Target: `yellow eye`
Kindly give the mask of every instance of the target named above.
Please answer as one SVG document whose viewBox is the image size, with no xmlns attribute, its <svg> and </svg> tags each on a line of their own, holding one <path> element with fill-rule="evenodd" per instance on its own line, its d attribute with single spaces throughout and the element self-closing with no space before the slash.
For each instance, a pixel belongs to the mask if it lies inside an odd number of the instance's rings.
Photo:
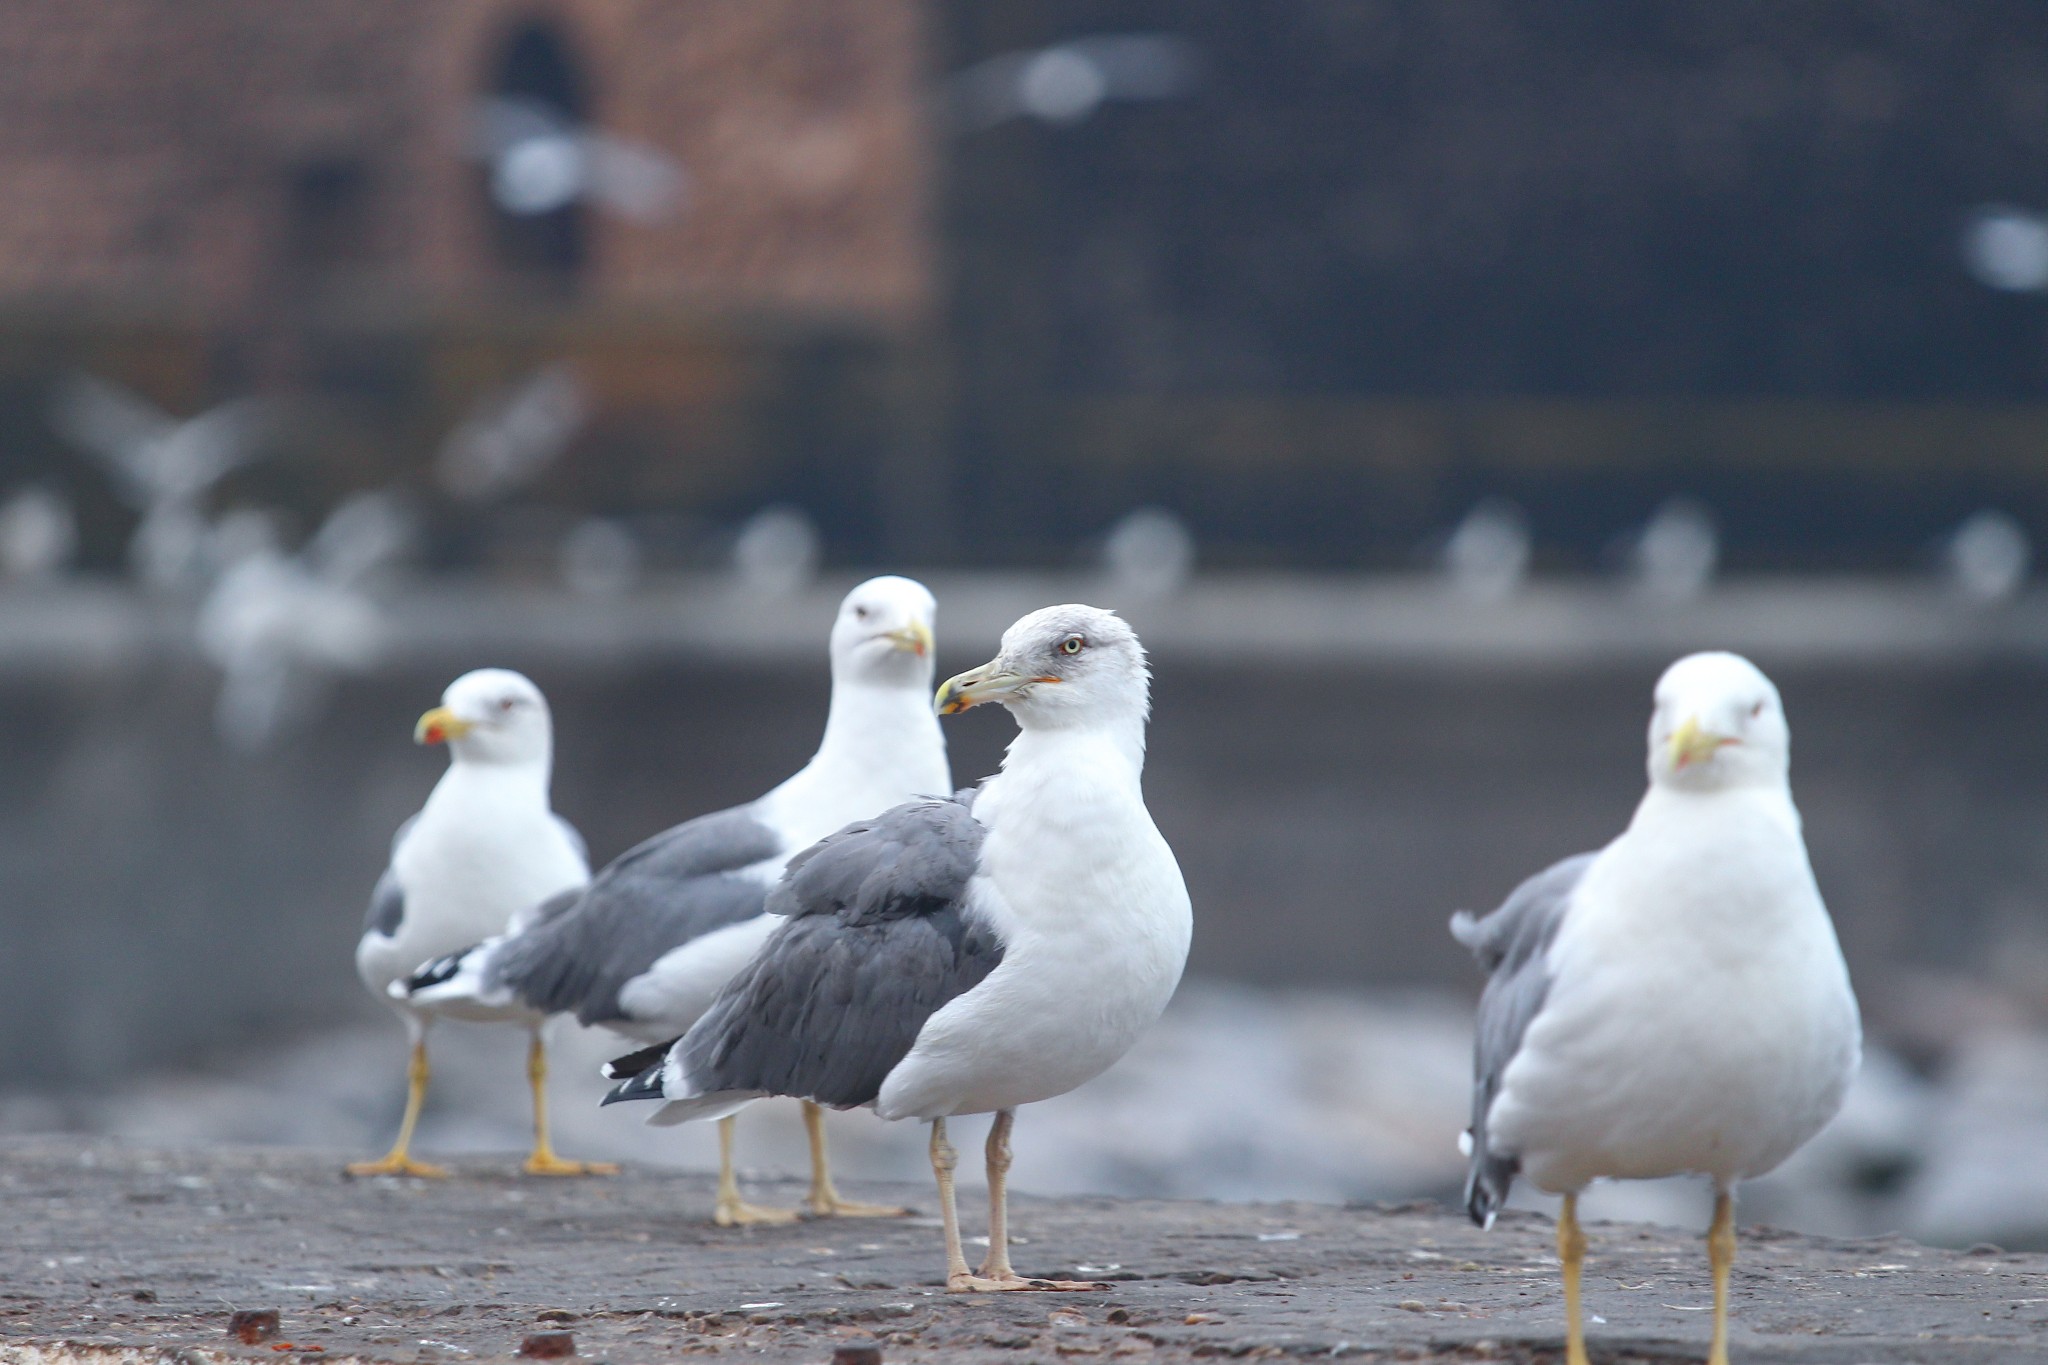
<svg viewBox="0 0 2048 1365">
<path fill-rule="evenodd" d="M 1060 651 L 1070 656 L 1078 654 L 1084 646 L 1084 639 L 1078 635 L 1069 637 L 1060 644 Z"/>
</svg>

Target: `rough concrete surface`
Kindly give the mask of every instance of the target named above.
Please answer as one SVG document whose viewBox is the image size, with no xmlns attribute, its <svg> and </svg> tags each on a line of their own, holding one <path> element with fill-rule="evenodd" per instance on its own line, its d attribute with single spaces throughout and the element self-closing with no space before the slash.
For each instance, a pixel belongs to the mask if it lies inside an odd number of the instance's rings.
<svg viewBox="0 0 2048 1365">
<path fill-rule="evenodd" d="M 345 1180 L 342 1154 L 279 1150 L 152 1151 L 95 1142 L 0 1144 L 0 1360 L 12 1365 L 66 1361 L 457 1361 L 513 1357 L 529 1334 L 568 1332 L 581 1359 L 630 1363 L 696 1355 L 824 1363 L 841 1347 L 874 1343 L 885 1361 L 1046 1363 L 1070 1356 L 1172 1362 L 1207 1357 L 1550 1361 L 1557 1358 L 1562 1313 L 1548 1221 L 1517 1213 L 1483 1233 L 1446 1208 L 1014 1198 L 1015 1261 L 1023 1273 L 1100 1278 L 1110 1287 L 1089 1293 L 949 1296 L 939 1290 L 940 1248 L 936 1219 L 857 1220 L 725 1232 L 709 1225 L 708 1177 L 636 1170 L 608 1180 L 521 1179 L 509 1158 L 458 1160 L 448 1181 Z M 1736 1360 L 1840 1364 L 2048 1360 L 2048 1256 L 1938 1251 L 1894 1238 L 1846 1241 L 1746 1229 L 1736 1275 Z M 1587 1288 L 1596 1363 L 1700 1360 L 1708 1333 L 1706 1258 L 1696 1234 L 1646 1226 L 1596 1223 Z M 232 1313 L 278 1309 L 276 1335 L 245 1345 L 227 1334 Z M 866 1185 L 846 1193 L 933 1208 L 928 1188 Z M 766 1181 L 749 1190 L 761 1202 L 795 1203 L 800 1185 Z M 982 1209 L 968 1207 L 967 1230 L 980 1230 Z"/>
</svg>

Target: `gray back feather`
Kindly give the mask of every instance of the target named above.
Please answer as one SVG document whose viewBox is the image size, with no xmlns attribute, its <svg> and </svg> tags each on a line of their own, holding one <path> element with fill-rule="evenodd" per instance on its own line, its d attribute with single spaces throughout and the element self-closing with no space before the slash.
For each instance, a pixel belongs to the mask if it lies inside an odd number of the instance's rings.
<svg viewBox="0 0 2048 1365">
<path fill-rule="evenodd" d="M 907 1055 L 926 1022 L 941 1006 L 980 983 L 1001 961 L 1003 949 L 991 928 L 964 904 L 986 832 L 961 798 L 909 803 L 842 830 L 796 856 L 770 898 L 770 910 L 790 917 L 678 1045 L 685 1074 L 697 1094 L 734 1090 L 798 1096 L 842 1108 L 873 1102 L 889 1072 Z"/>
<path fill-rule="evenodd" d="M 405 905 L 404 892 L 398 881 L 394 867 L 388 864 L 375 885 L 365 917 L 363 937 L 375 932 L 387 938 L 395 938 L 403 921 Z M 421 817 L 416 813 L 404 821 L 393 836 L 390 848 L 394 863 L 397 850 Z"/>
<path fill-rule="evenodd" d="M 1453 916 L 1450 930 L 1490 975 L 1479 1002 L 1476 1033 L 1470 1164 L 1466 1192 L 1467 1209 L 1475 1223 L 1488 1224 L 1506 1198 L 1519 1167 L 1518 1154 L 1495 1152 L 1488 1143 L 1487 1117 L 1506 1069 L 1521 1045 L 1526 1030 L 1543 1005 L 1551 981 L 1544 957 L 1569 907 L 1578 884 L 1597 854 L 1588 852 L 1562 861 L 1521 883 L 1496 911 L 1481 919 L 1462 911 Z"/>
<path fill-rule="evenodd" d="M 507 988 L 529 1007 L 548 1013 L 571 1012 L 585 1025 L 621 1020 L 620 990 L 666 953 L 705 934 L 761 914 L 768 889 L 759 879 L 732 875 L 782 852 L 783 838 L 743 807 L 687 821 L 636 846 L 602 869 L 586 888 L 566 893 L 545 905 L 534 924 L 496 948 L 487 968 L 491 984 Z"/>
</svg>

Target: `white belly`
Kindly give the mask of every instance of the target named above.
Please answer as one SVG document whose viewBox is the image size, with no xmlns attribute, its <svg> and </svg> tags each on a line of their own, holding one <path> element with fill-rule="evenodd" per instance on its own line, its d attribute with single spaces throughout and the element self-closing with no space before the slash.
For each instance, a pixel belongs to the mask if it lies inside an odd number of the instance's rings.
<svg viewBox="0 0 2048 1365">
<path fill-rule="evenodd" d="M 1488 1120 L 1490 1145 L 1521 1157 L 1526 1176 L 1553 1193 L 1575 1190 L 1596 1178 L 1650 1178 L 1687 1173 L 1707 1174 L 1725 1185 L 1769 1171 L 1819 1130 L 1838 1110 L 1860 1056 L 1859 1016 L 1836 940 L 1818 895 L 1777 898 L 1794 906 L 1766 925 L 1719 914 L 1740 887 L 1711 886 L 1717 900 L 1664 917 L 1610 915 L 1595 903 L 1586 921 L 1568 920 L 1550 954 L 1555 974 L 1548 997 L 1508 1068 Z M 1586 952 L 1596 938 L 1611 946 L 1607 953 Z"/>
</svg>

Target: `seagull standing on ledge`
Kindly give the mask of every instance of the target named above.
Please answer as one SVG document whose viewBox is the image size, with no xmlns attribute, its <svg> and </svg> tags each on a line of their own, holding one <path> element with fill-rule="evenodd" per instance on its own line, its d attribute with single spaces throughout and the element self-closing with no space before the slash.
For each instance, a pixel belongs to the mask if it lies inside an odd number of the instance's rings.
<svg viewBox="0 0 2048 1365">
<path fill-rule="evenodd" d="M 841 1109 L 870 1105 L 881 1118 L 930 1120 L 930 1152 L 942 1207 L 949 1291 L 1088 1290 L 1102 1285 L 1023 1278 L 1010 1267 L 1005 1183 L 1015 1107 L 1065 1093 L 1104 1072 L 1160 1015 L 1182 975 L 1193 924 L 1178 863 L 1145 809 L 1141 781 L 1149 700 L 1145 655 L 1131 627 L 1106 610 L 1068 604 L 1036 611 L 1008 629 L 996 660 L 949 680 L 938 692 L 936 709 L 948 715 L 988 701 L 1006 705 L 1020 726 L 1000 772 L 970 794 L 900 806 L 843 830 L 793 858 L 768 907 L 786 919 L 706 1014 L 673 1048 L 613 1064 L 626 1079 L 606 1100 L 665 1099 L 653 1123 L 719 1116 L 761 1095 L 793 1095 Z M 986 1150 L 990 1203 L 989 1256 L 971 1273 L 962 1250 L 952 1182 L 957 1155 L 945 1138 L 948 1116 L 995 1112 Z"/>
<path fill-rule="evenodd" d="M 1789 733 L 1778 691 L 1751 662 L 1729 653 L 1702 653 L 1675 662 L 1658 682 L 1649 736 L 1649 788 L 1627 830 L 1605 849 L 1561 862 L 1524 883 L 1490 916 L 1454 916 L 1451 930 L 1490 974 L 1479 1008 L 1467 1205 L 1474 1222 L 1489 1225 L 1518 1173 L 1565 1199 L 1557 1225 L 1566 1299 L 1568 1365 L 1587 1365 L 1578 1291 L 1586 1243 L 1576 1219 L 1576 1196 L 1594 1179 L 1706 1174 L 1717 1192 L 1708 1246 L 1715 1290 L 1710 1365 L 1727 1365 L 1727 1289 L 1735 1250 L 1734 1195 L 1739 1181 L 1771 1171 L 1838 1111 L 1860 1057 L 1860 1016 L 1834 930 L 1813 878 L 1789 784 Z"/>
<path fill-rule="evenodd" d="M 377 884 L 355 960 L 367 988 L 399 1012 L 411 1042 L 408 1100 L 397 1141 L 384 1159 L 349 1166 L 350 1175 L 442 1176 L 444 1169 L 412 1159 L 409 1148 L 429 1079 L 426 1038 L 432 1014 L 389 992 L 390 986 L 431 958 L 539 916 L 544 901 L 589 879 L 582 837 L 550 809 L 551 719 L 544 697 L 530 679 L 509 670 L 487 669 L 466 673 L 448 686 L 441 706 L 422 715 L 414 731 L 417 743 L 448 745 L 451 763 L 420 812 L 407 821 L 395 837 L 390 865 Z M 608 1164 L 567 1161 L 555 1155 L 549 1142 L 545 1096 L 546 1065 L 541 1016 L 524 1008 L 481 1012 L 480 1017 L 521 1023 L 530 1030 L 529 1071 L 534 1117 L 534 1147 L 523 1169 L 537 1175 L 610 1174 L 618 1169 Z"/>
<path fill-rule="evenodd" d="M 944 740 L 930 703 L 935 602 L 923 584 L 886 575 L 858 585 L 841 604 L 831 635 L 832 698 L 822 743 L 809 765 L 753 803 L 686 821 L 628 851 L 526 929 L 478 945 L 473 937 L 451 946 L 465 949 L 428 964 L 395 989 L 415 1003 L 448 1009 L 522 1007 L 545 1014 L 565 1013 L 663 1049 L 691 1027 L 782 920 L 765 912 L 768 894 L 790 857 L 831 832 L 907 800 L 944 794 L 952 788 Z M 905 1210 L 845 1201 L 831 1182 L 820 1111 L 805 1104 L 814 1178 L 808 1208 L 820 1216 L 900 1216 Z M 749 1205 L 740 1196 L 732 1160 L 733 1124 L 729 1114 L 720 1129 L 721 1171 L 716 1220 L 720 1225 L 794 1221 L 796 1212 Z"/>
</svg>

